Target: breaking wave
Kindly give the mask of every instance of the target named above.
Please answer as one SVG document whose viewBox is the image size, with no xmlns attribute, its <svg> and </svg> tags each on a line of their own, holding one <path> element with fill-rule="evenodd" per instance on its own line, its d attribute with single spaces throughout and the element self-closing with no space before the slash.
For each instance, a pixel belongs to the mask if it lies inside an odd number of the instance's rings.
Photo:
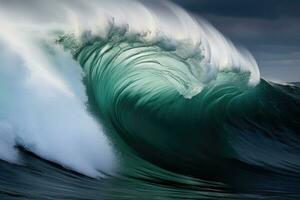
<svg viewBox="0 0 300 200">
<path fill-rule="evenodd" d="M 299 135 L 300 91 L 298 87 L 290 85 L 279 85 L 260 78 L 259 70 L 256 62 L 249 52 L 242 48 L 237 48 L 219 32 L 203 19 L 190 15 L 177 6 L 167 2 L 160 2 L 160 9 L 154 6 L 134 1 L 111 2 L 89 1 L 61 1 L 36 3 L 36 9 L 44 13 L 42 18 L 40 12 L 28 12 L 33 9 L 16 5 L 12 2 L 2 3 L 0 10 L 0 21 L 2 28 L 0 35 L 0 86 L 1 92 L 0 107 L 0 158 L 9 162 L 22 164 L 17 145 L 42 158 L 89 176 L 96 177 L 113 174 L 118 170 L 130 176 L 139 176 L 134 169 L 143 170 L 149 169 L 149 174 L 160 174 L 162 170 L 186 176 L 221 181 L 230 179 L 233 174 L 243 172 L 258 174 L 266 171 L 290 176 L 299 177 L 300 161 Z M 20 11 L 12 13 L 12 8 Z"/>
</svg>

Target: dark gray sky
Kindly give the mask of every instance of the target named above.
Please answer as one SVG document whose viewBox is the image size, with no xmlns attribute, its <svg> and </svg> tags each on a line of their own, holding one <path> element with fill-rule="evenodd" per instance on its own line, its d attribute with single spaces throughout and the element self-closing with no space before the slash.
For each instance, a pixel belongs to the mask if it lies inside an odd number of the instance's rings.
<svg viewBox="0 0 300 200">
<path fill-rule="evenodd" d="M 189 11 L 193 13 L 204 17 L 226 36 L 232 40 L 235 44 L 244 46 L 252 53 L 258 62 L 262 76 L 269 79 L 277 81 L 300 81 L 300 0 L 174 0 L 172 1 Z"/>
</svg>

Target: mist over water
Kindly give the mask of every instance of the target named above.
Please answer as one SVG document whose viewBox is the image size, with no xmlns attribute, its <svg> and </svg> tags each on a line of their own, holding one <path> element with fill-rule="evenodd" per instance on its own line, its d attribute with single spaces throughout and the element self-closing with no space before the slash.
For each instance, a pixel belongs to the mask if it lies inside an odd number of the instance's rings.
<svg viewBox="0 0 300 200">
<path fill-rule="evenodd" d="M 0 1 L 0 160 L 0 196 L 18 199 L 38 199 L 42 196 L 48 199 L 128 199 L 144 197 L 148 199 L 160 198 L 217 198 L 221 197 L 236 198 L 276 198 L 283 195 L 288 198 L 299 197 L 300 154 L 299 143 L 300 91 L 297 86 L 277 84 L 261 79 L 258 65 L 250 53 L 244 48 L 235 46 L 204 19 L 190 14 L 168 1 L 157 2 L 157 6 L 149 2 L 131 1 L 79 1 L 39 1 L 31 0 L 26 3 L 15 1 Z"/>
</svg>

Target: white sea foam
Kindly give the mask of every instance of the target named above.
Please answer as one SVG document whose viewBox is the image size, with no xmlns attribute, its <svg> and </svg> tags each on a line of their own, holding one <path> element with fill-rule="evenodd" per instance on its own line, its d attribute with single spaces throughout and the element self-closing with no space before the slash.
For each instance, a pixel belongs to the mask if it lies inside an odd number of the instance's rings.
<svg viewBox="0 0 300 200">
<path fill-rule="evenodd" d="M 7 161 L 17 163 L 19 158 L 15 145 L 20 145 L 45 159 L 61 164 L 65 167 L 93 177 L 102 176 L 101 172 L 110 173 L 116 168 L 115 163 L 115 156 L 112 148 L 103 132 L 102 128 L 88 112 L 86 106 L 87 98 L 84 92 L 84 88 L 81 81 L 81 68 L 73 61 L 71 57 L 58 48 L 52 48 L 52 55 L 43 47 L 36 46 L 28 41 L 17 40 L 25 47 L 20 49 L 20 44 L 14 42 L 21 37 L 16 32 L 13 38 L 17 38 L 12 43 L 7 37 L 1 47 L 1 53 L 0 57 L 1 61 L 0 72 L 1 87 L 0 132 L 0 158 Z"/>
</svg>

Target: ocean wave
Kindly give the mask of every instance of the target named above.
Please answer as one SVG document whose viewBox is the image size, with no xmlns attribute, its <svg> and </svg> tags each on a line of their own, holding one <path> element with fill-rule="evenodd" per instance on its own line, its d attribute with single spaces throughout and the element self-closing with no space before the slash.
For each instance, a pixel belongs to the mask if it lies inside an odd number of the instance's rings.
<svg viewBox="0 0 300 200">
<path fill-rule="evenodd" d="M 261 79 L 257 63 L 248 51 L 236 47 L 205 20 L 187 13 L 175 5 L 165 2 L 160 2 L 164 12 L 136 1 L 77 1 L 66 1 L 44 2 L 40 4 L 36 1 L 36 10 L 42 10 L 43 16 L 40 12 L 28 13 L 28 8 L 20 7 L 8 2 L 0 8 L 0 21 L 2 28 L 0 35 L 0 59 L 2 63 L 0 69 L 1 108 L 0 113 L 0 158 L 9 162 L 23 164 L 15 146 L 20 146 L 42 158 L 89 176 L 96 177 L 109 176 L 121 171 L 127 176 L 140 178 L 140 171 L 146 171 L 157 178 L 168 181 L 174 176 L 196 178 L 226 182 L 236 173 L 264 174 L 265 171 L 288 176 L 299 177 L 300 162 L 299 155 L 299 143 L 300 89 L 295 86 L 275 84 Z M 21 10 L 15 13 L 13 9 Z M 177 178 L 178 182 L 185 180 Z"/>
</svg>

